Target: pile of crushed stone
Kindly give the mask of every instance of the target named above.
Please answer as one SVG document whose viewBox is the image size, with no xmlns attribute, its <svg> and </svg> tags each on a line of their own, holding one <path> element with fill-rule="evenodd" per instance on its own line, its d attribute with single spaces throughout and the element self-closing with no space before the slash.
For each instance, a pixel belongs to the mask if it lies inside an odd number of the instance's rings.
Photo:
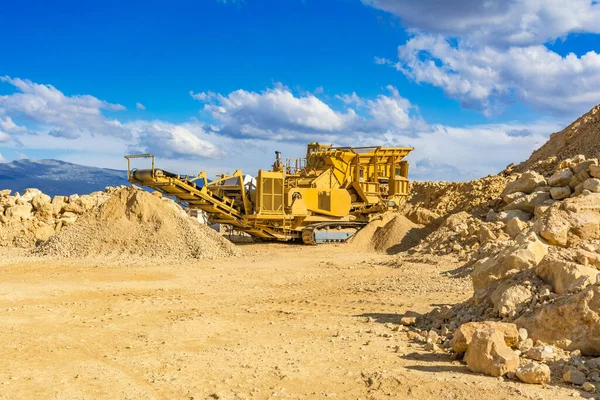
<svg viewBox="0 0 600 400">
<path fill-rule="evenodd" d="M 477 217 L 484 217 L 489 210 L 497 207 L 501 202 L 501 194 L 508 181 L 504 175 L 491 175 L 486 177 L 466 182 L 436 182 L 432 181 L 422 182 L 412 182 L 406 209 L 423 208 L 435 213 L 442 217 L 462 211 L 468 212 Z"/>
<path fill-rule="evenodd" d="M 416 245 L 432 231 L 423 225 L 414 222 L 405 216 L 399 213 L 387 213 L 380 218 L 373 221 L 356 233 L 349 241 L 354 249 L 365 251 L 372 251 L 385 252 L 389 254 L 395 254 L 407 250 Z"/>
<path fill-rule="evenodd" d="M 115 190 L 105 202 L 80 216 L 76 224 L 66 227 L 33 250 L 32 254 L 57 257 L 133 256 L 172 259 L 197 259 L 239 255 L 240 251 L 230 242 L 209 227 L 201 224 L 195 219 L 190 217 L 176 204 L 172 200 L 154 195 L 135 187 L 127 187 Z"/>
<path fill-rule="evenodd" d="M 600 105 L 597 105 L 588 112 L 579 118 L 563 130 L 551 135 L 549 140 L 544 145 L 534 152 L 528 160 L 515 167 L 515 172 L 523 172 L 528 170 L 532 170 L 547 175 L 551 172 L 559 161 L 579 155 L 583 155 L 587 158 L 596 158 L 600 152 Z"/>
</svg>

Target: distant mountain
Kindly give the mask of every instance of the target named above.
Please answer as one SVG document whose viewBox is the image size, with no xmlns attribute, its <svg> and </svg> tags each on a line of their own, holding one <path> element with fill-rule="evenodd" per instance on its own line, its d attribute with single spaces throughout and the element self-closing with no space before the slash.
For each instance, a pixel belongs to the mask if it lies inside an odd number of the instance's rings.
<svg viewBox="0 0 600 400">
<path fill-rule="evenodd" d="M 14 192 L 22 193 L 25 188 L 37 188 L 51 196 L 59 195 L 84 194 L 101 190 L 108 186 L 128 185 L 126 170 L 116 170 L 84 166 L 52 159 L 38 160 L 23 159 L 7 163 L 0 163 L 0 189 L 10 189 Z"/>
</svg>

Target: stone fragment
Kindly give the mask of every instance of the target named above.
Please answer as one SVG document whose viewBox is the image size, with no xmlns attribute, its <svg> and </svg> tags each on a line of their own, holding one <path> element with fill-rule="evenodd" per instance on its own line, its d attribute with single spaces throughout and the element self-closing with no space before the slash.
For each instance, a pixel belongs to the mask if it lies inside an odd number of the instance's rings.
<svg viewBox="0 0 600 400">
<path fill-rule="evenodd" d="M 548 184 L 553 187 L 568 186 L 574 174 L 569 168 L 565 168 L 555 172 L 552 176 L 548 178 Z"/>
<path fill-rule="evenodd" d="M 596 178 L 589 178 L 582 182 L 582 186 L 583 190 L 588 190 L 593 193 L 600 193 L 600 179 Z"/>
<path fill-rule="evenodd" d="M 526 340 L 528 337 L 528 333 L 526 329 L 524 328 L 519 328 L 518 330 L 519 340 L 520 342 Z"/>
<path fill-rule="evenodd" d="M 583 385 L 586 381 L 586 375 L 583 373 L 575 369 L 568 369 L 563 375 L 563 381 L 567 383 L 578 385 Z"/>
<path fill-rule="evenodd" d="M 19 219 L 19 218 L 24 219 L 32 219 L 32 213 L 33 207 L 28 203 L 24 204 L 16 204 L 6 209 L 5 213 L 7 217 Z"/>
<path fill-rule="evenodd" d="M 470 322 L 462 324 L 454 333 L 454 335 L 450 343 L 453 350 L 457 353 L 464 353 L 468 349 L 474 334 L 477 330 L 488 329 L 493 329 L 502 333 L 506 344 L 511 347 L 518 343 L 518 331 L 515 324 L 489 321 L 484 321 L 482 322 Z"/>
<path fill-rule="evenodd" d="M 524 230 L 527 225 L 521 219 L 517 218 L 513 218 L 506 224 L 505 229 L 506 233 L 512 238 L 514 238 Z"/>
<path fill-rule="evenodd" d="M 524 222 L 528 221 L 532 218 L 532 214 L 521 210 L 506 210 L 501 212 L 497 214 L 497 219 L 502 222 L 506 224 L 511 220 L 517 218 Z"/>
<path fill-rule="evenodd" d="M 537 346 L 530 349 L 525 355 L 527 358 L 538 361 L 545 361 L 550 359 L 554 357 L 554 351 L 552 346 L 543 345 L 541 346 Z"/>
<path fill-rule="evenodd" d="M 491 294 L 490 299 L 494 305 L 494 309 L 498 312 L 500 316 L 509 316 L 515 312 L 518 306 L 528 301 L 533 297 L 530 289 L 518 283 L 514 283 L 507 280 L 507 281 L 500 284 Z"/>
<path fill-rule="evenodd" d="M 563 186 L 559 187 L 554 187 L 550 190 L 550 194 L 553 200 L 562 200 L 569 197 L 572 193 L 570 187 L 568 186 Z"/>
<path fill-rule="evenodd" d="M 497 377 L 510 372 L 515 372 L 519 366 L 519 357 L 506 345 L 503 333 L 499 330 L 487 328 L 478 330 L 474 333 L 464 357 L 468 367 L 471 371 Z"/>
<path fill-rule="evenodd" d="M 9 189 L 3 189 L 5 190 L 0 190 L 0 197 L 6 197 L 10 196 L 11 192 L 11 190 Z"/>
<path fill-rule="evenodd" d="M 582 265 L 562 260 L 552 256 L 547 256 L 537 266 L 535 270 L 536 275 L 545 282 L 552 286 L 554 292 L 560 294 L 578 289 L 582 289 L 596 282 L 599 272 L 596 268 Z"/>
<path fill-rule="evenodd" d="M 588 160 L 580 162 L 572 167 L 574 174 L 578 174 L 582 172 L 586 172 L 587 173 L 590 169 L 591 166 L 597 166 L 598 164 L 598 160 L 596 159 L 588 159 Z"/>
<path fill-rule="evenodd" d="M 519 317 L 514 323 L 527 329 L 532 340 L 539 340 L 556 346 L 568 351 L 580 350 L 583 355 L 600 356 L 600 285 L 591 285 L 585 289 L 572 295 L 559 297 L 554 302 L 543 305 L 532 314 Z"/>
<path fill-rule="evenodd" d="M 542 186 L 546 185 L 546 181 L 544 177 L 538 173 L 534 171 L 527 171 L 518 178 L 512 182 L 508 183 L 502 194 L 502 196 L 517 192 L 532 193 L 538 186 Z"/>
<path fill-rule="evenodd" d="M 550 382 L 551 374 L 550 368 L 545 364 L 535 363 L 531 362 L 520 366 L 516 371 L 516 375 L 518 379 L 525 383 L 536 384 L 542 384 Z"/>
<path fill-rule="evenodd" d="M 43 194 L 39 189 L 35 188 L 27 188 L 20 197 L 23 201 L 27 202 L 31 202 L 32 199 L 37 196 Z"/>
<path fill-rule="evenodd" d="M 524 197 L 526 194 L 527 193 L 520 192 L 516 192 L 514 193 L 506 194 L 501 196 L 505 203 L 509 204 L 520 198 Z"/>
<path fill-rule="evenodd" d="M 548 251 L 547 246 L 538 239 L 537 235 L 533 234 L 524 237 L 520 237 L 519 241 L 514 245 L 506 248 L 495 256 L 475 265 L 473 270 L 471 276 L 476 297 L 480 298 L 485 295 L 489 286 L 494 282 L 518 271 L 535 267 L 544 257 Z"/>
<path fill-rule="evenodd" d="M 530 338 L 528 338 L 520 342 L 517 348 L 523 353 L 527 353 L 533 346 L 534 344 L 532 339 Z"/>
<path fill-rule="evenodd" d="M 596 386 L 592 384 L 589 382 L 584 382 L 582 385 L 582 389 L 587 392 L 591 393 L 595 393 L 596 391 Z"/>
<path fill-rule="evenodd" d="M 541 206 L 545 201 L 551 200 L 551 196 L 549 192 L 544 192 L 540 191 L 531 193 L 517 199 L 504 207 L 504 210 L 512 210 L 516 209 L 524 211 L 530 213 L 534 213 L 536 207 Z"/>
<path fill-rule="evenodd" d="M 590 173 L 591 177 L 596 178 L 600 178 L 600 166 L 596 165 L 591 165 L 590 168 Z"/>
<path fill-rule="evenodd" d="M 484 225 L 481 225 L 479 229 L 478 238 L 480 243 L 483 244 L 492 241 L 496 241 L 497 237 L 491 229 Z"/>
</svg>

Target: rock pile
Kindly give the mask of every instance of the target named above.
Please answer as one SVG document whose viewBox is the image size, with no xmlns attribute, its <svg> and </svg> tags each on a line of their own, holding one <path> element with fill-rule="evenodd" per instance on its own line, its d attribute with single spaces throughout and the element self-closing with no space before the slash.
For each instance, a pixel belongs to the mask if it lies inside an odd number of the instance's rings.
<svg viewBox="0 0 600 400">
<path fill-rule="evenodd" d="M 95 192 L 88 195 L 57 196 L 53 198 L 34 188 L 26 189 L 23 194 L 15 193 L 11 195 L 11 190 L 0 190 L 0 246 L 32 247 L 38 242 L 46 240 L 64 227 L 74 224 L 80 215 L 104 202 L 116 188 L 107 187 L 104 192 Z"/>
<path fill-rule="evenodd" d="M 485 223 L 467 213 L 457 213 L 445 219 L 437 230 L 412 251 L 450 250 L 458 255 L 470 254 L 472 269 L 473 297 L 464 303 L 438 308 L 416 320 L 416 325 L 428 332 L 424 337 L 436 336 L 435 346 L 429 345 L 430 350 L 445 349 L 462 354 L 470 369 L 494 376 L 509 375 L 529 383 L 547 383 L 551 376 L 593 392 L 600 379 L 600 367 L 595 358 L 586 359 L 581 356 L 600 356 L 600 169 L 597 159 L 577 156 L 556 163 L 548 178 L 532 170 L 512 176 L 500 194 L 502 200 L 496 210 L 488 210 Z"/>
<path fill-rule="evenodd" d="M 172 200 L 161 196 L 158 192 L 152 194 L 134 187 L 125 187 L 113 191 L 106 201 L 80 216 L 75 224 L 66 227 L 33 250 L 33 254 L 57 257 L 127 257 L 131 256 L 172 259 L 196 259 L 240 255 L 239 250 L 230 242 L 209 227 L 200 223 L 194 218 L 188 216 L 183 209 Z"/>
<path fill-rule="evenodd" d="M 500 202 L 500 195 L 508 180 L 502 175 L 491 175 L 486 177 L 467 182 L 411 182 L 410 193 L 406 208 L 407 213 L 414 208 L 420 208 L 428 210 L 442 217 L 461 211 L 465 211 L 477 217 L 485 216 L 490 208 L 496 208 Z"/>
<path fill-rule="evenodd" d="M 571 158 L 581 154 L 588 158 L 596 157 L 600 152 L 600 106 L 598 105 L 593 108 L 562 131 L 552 134 L 549 139 L 540 149 L 536 150 L 528 160 L 515 167 L 515 172 L 523 172 L 529 170 L 533 170 L 548 175 L 560 160 Z"/>
</svg>

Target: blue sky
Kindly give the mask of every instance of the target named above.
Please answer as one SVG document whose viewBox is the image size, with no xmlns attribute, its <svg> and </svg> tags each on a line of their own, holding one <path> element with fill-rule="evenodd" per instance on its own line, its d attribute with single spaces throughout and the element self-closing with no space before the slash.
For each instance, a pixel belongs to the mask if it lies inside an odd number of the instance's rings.
<svg viewBox="0 0 600 400">
<path fill-rule="evenodd" d="M 574 0 L 568 11 L 557 1 L 514 0 L 491 2 L 449 0 L 442 6 L 434 0 L 247 0 L 243 2 L 205 0 L 164 2 L 121 1 L 27 1 L 6 3 L 0 16 L 0 35 L 4 38 L 0 72 L 0 162 L 21 158 L 57 158 L 89 165 L 122 168 L 124 153 L 143 151 L 156 152 L 160 164 L 181 172 L 230 172 L 239 167 L 251 173 L 270 164 L 275 148 L 291 158 L 302 154 L 304 144 L 315 139 L 345 145 L 414 145 L 413 176 L 419 179 L 466 179 L 497 172 L 509 163 L 524 159 L 551 134 L 600 102 L 599 6 L 584 0 Z"/>
</svg>

